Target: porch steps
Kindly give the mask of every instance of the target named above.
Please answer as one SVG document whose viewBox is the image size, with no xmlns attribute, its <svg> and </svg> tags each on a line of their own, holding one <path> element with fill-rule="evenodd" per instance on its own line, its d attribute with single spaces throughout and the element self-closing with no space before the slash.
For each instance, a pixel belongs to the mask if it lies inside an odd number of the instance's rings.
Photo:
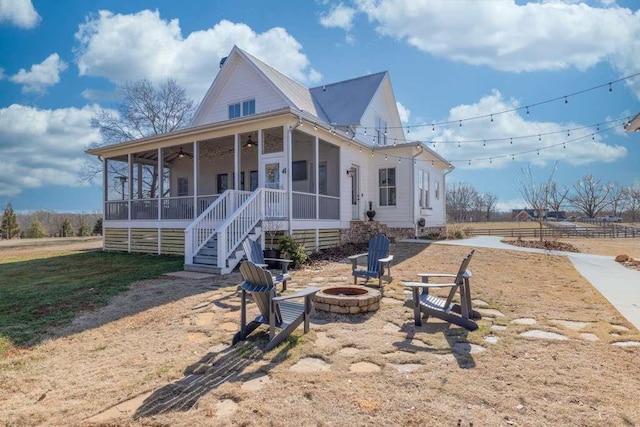
<svg viewBox="0 0 640 427">
<path fill-rule="evenodd" d="M 232 271 L 244 257 L 244 252 L 240 246 L 233 254 L 228 257 L 225 268 L 221 268 L 217 266 L 218 261 L 217 252 L 218 236 L 216 233 L 193 258 L 193 264 L 184 264 L 184 270 L 187 271 L 201 272 L 215 274 L 226 274 Z M 255 240 L 260 238 L 262 230 L 260 226 L 257 226 L 248 235 L 248 239 Z"/>
</svg>

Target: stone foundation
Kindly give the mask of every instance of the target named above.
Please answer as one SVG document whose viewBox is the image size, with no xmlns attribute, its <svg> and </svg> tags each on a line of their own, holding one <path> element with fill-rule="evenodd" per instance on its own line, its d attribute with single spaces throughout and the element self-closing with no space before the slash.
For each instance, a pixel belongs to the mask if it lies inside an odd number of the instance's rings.
<svg viewBox="0 0 640 427">
<path fill-rule="evenodd" d="M 415 228 L 391 228 L 383 223 L 376 221 L 351 221 L 350 228 L 341 230 L 340 240 L 341 244 L 352 243 L 367 243 L 375 234 L 385 234 L 392 242 L 403 239 L 412 239 L 416 237 L 425 236 L 432 233 L 439 233 L 444 231 L 445 227 L 428 227 L 418 228 L 418 236 L 415 236 Z"/>
</svg>

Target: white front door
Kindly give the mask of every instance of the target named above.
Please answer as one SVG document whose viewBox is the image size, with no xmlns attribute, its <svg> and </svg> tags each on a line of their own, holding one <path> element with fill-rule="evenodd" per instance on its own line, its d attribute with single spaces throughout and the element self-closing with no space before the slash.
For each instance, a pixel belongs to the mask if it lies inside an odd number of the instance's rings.
<svg viewBox="0 0 640 427">
<path fill-rule="evenodd" d="M 352 165 L 350 169 L 351 185 L 351 193 L 352 215 L 352 220 L 358 220 L 361 218 L 360 213 L 361 212 L 360 205 L 361 193 L 360 195 L 359 168 L 357 165 Z"/>
<path fill-rule="evenodd" d="M 272 189 L 283 189 L 283 182 L 281 182 L 280 166 L 280 162 L 275 160 L 265 160 L 263 167 L 263 171 L 264 187 Z"/>
</svg>

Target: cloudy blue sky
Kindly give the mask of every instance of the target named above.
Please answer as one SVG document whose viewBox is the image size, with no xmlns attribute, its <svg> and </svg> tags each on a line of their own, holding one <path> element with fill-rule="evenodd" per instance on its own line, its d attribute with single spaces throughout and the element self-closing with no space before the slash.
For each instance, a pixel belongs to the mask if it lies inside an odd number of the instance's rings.
<svg viewBox="0 0 640 427">
<path fill-rule="evenodd" d="M 636 0 L 543 0 L 539 1 L 509 0 L 331 0 L 301 1 L 133 0 L 116 2 L 103 0 L 0 0 L 0 208 L 10 201 L 17 210 L 99 211 L 102 207 L 100 186 L 81 182 L 78 175 L 86 158 L 84 150 L 101 137 L 88 123 L 99 108 L 112 106 L 116 85 L 143 77 L 156 81 L 174 77 L 198 103 L 218 71 L 218 62 L 236 44 L 307 86 L 316 86 L 385 70 L 389 72 L 409 138 L 436 142 L 434 149 L 457 166 L 448 182 L 468 182 L 480 191 L 496 194 L 503 208 L 521 205 L 517 174 L 529 165 L 540 180 L 547 178 L 557 161 L 556 181 L 569 185 L 588 172 L 607 181 L 629 184 L 639 180 L 640 134 L 625 135 L 622 126 L 624 118 L 640 112 L 640 77 L 623 79 L 640 72 L 640 3 Z"/>
</svg>

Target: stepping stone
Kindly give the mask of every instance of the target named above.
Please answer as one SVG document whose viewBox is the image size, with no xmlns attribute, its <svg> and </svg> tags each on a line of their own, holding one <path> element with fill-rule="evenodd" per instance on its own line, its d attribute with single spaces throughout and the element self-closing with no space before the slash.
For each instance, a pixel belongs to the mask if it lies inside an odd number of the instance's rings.
<svg viewBox="0 0 640 427">
<path fill-rule="evenodd" d="M 498 336 L 490 335 L 485 337 L 484 336 L 484 341 L 490 344 L 497 344 L 497 343 L 499 340 Z"/>
<path fill-rule="evenodd" d="M 492 331 L 503 331 L 507 329 L 507 326 L 501 325 L 492 325 L 491 328 Z"/>
<path fill-rule="evenodd" d="M 247 391 L 255 392 L 261 390 L 272 378 L 267 375 L 261 374 L 254 377 L 245 382 L 241 385 L 241 389 Z"/>
<path fill-rule="evenodd" d="M 220 324 L 218 327 L 219 330 L 222 330 L 228 332 L 235 332 L 239 330 L 239 328 L 238 323 L 234 322 L 227 322 Z"/>
<path fill-rule="evenodd" d="M 417 370 L 421 368 L 423 366 L 419 364 L 388 364 L 398 370 L 399 372 L 404 373 L 409 373 Z"/>
<path fill-rule="evenodd" d="M 488 307 L 488 303 L 487 303 L 484 301 L 479 299 L 476 299 L 472 300 L 472 306 L 477 307 L 484 308 Z"/>
<path fill-rule="evenodd" d="M 565 340 L 569 339 L 565 336 L 557 333 L 544 331 L 540 330 L 532 330 L 521 333 L 520 336 L 531 338 L 535 338 L 553 340 Z"/>
<path fill-rule="evenodd" d="M 383 297 L 382 300 L 383 304 L 398 305 L 404 304 L 404 301 L 394 298 L 387 297 Z"/>
<path fill-rule="evenodd" d="M 352 364 L 349 369 L 351 372 L 362 373 L 370 373 L 377 372 L 381 371 L 381 367 L 373 363 L 367 362 L 357 362 L 359 363 Z"/>
<path fill-rule="evenodd" d="M 218 402 L 216 406 L 216 418 L 227 418 L 233 415 L 237 412 L 238 408 L 238 404 L 230 399 L 225 399 Z"/>
<path fill-rule="evenodd" d="M 187 333 L 187 338 L 189 342 L 197 343 L 201 343 L 206 341 L 208 338 L 206 334 L 199 332 L 191 332 Z"/>
<path fill-rule="evenodd" d="M 475 308 L 476 311 L 480 313 L 483 317 L 493 317 L 491 318 L 500 317 L 505 317 L 505 315 L 501 312 L 499 310 L 486 308 Z"/>
<path fill-rule="evenodd" d="M 143 404 L 145 400 L 153 394 L 153 391 L 151 391 L 120 403 L 86 420 L 91 423 L 101 423 L 108 420 L 125 415 L 133 415 L 138 408 Z"/>
<path fill-rule="evenodd" d="M 330 347 L 334 346 L 337 342 L 335 339 L 329 338 L 325 332 L 319 332 L 316 334 L 317 338 L 315 344 L 319 347 Z"/>
<path fill-rule="evenodd" d="M 556 320 L 558 319 L 554 320 L 551 320 L 551 323 L 559 325 L 565 328 L 577 331 L 585 327 L 590 323 L 577 321 L 561 320 Z"/>
<path fill-rule="evenodd" d="M 581 333 L 580 336 L 583 340 L 594 342 L 599 340 L 599 338 L 596 334 L 590 333 Z"/>
<path fill-rule="evenodd" d="M 238 321 L 240 320 L 240 316 L 238 312 L 230 311 L 232 312 L 225 313 L 223 316 L 225 320 L 233 320 Z M 247 316 L 248 318 L 250 317 L 248 316 Z"/>
<path fill-rule="evenodd" d="M 211 324 L 213 320 L 215 314 L 211 312 L 202 312 L 204 313 L 199 313 L 194 316 L 195 318 L 195 325 L 198 326 L 203 326 Z"/>
<path fill-rule="evenodd" d="M 383 327 L 383 331 L 385 332 L 389 332 L 396 333 L 401 331 L 401 328 L 394 324 L 387 321 Z"/>
<path fill-rule="evenodd" d="M 523 325 L 532 325 L 536 324 L 536 320 L 532 318 L 519 318 L 511 321 L 512 324 Z"/>
<path fill-rule="evenodd" d="M 484 352 L 487 348 L 474 344 L 462 342 L 454 343 L 452 347 L 452 351 L 456 353 L 463 354 L 465 353 L 470 354 L 475 354 Z"/>
<path fill-rule="evenodd" d="M 620 341 L 622 342 L 618 342 L 612 343 L 613 346 L 626 347 L 631 347 L 640 346 L 640 342 L 634 341 Z"/>
<path fill-rule="evenodd" d="M 617 325 L 613 324 L 609 326 L 612 327 L 610 328 L 616 331 L 629 331 L 629 328 L 626 327 L 622 325 Z"/>
<path fill-rule="evenodd" d="M 290 367 L 290 371 L 301 373 L 311 373 L 329 371 L 331 366 L 323 360 L 318 358 L 305 358 L 298 361 L 297 363 Z"/>
<path fill-rule="evenodd" d="M 358 354 L 361 350 L 357 349 L 359 348 L 351 347 L 346 347 L 339 350 L 339 354 L 345 356 L 352 356 Z"/>
</svg>

